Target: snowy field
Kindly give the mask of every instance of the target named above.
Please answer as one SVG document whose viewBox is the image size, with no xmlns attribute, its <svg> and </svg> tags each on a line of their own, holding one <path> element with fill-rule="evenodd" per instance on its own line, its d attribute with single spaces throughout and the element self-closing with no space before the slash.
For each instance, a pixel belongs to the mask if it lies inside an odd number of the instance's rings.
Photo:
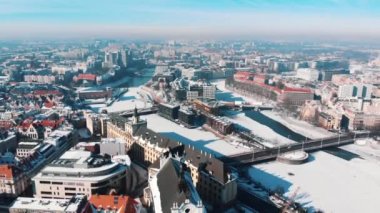
<svg viewBox="0 0 380 213">
<path fill-rule="evenodd" d="M 304 121 L 298 120 L 294 118 L 290 117 L 285 117 L 276 112 L 267 110 L 263 110 L 265 111 L 261 111 L 261 113 L 272 119 L 277 121 L 285 126 L 286 126 L 293 131 L 312 139 L 317 139 L 321 138 L 334 136 L 334 133 L 328 131 L 324 129 L 313 125 Z"/>
<path fill-rule="evenodd" d="M 217 137 L 212 133 L 204 130 L 200 128 L 193 129 L 189 129 L 184 127 L 179 126 L 179 125 L 156 114 L 150 114 L 152 115 L 142 116 L 143 119 L 147 119 L 148 124 L 148 128 L 160 133 L 167 137 L 184 143 L 185 144 L 191 144 L 203 149 L 215 152 L 216 154 L 227 155 L 232 155 L 241 153 L 249 151 L 249 149 L 242 147 L 233 145 Z"/>
<path fill-rule="evenodd" d="M 135 105 L 137 108 L 141 108 L 152 107 L 151 103 L 145 102 L 137 92 L 141 91 L 139 87 L 132 87 L 128 89 L 128 91 L 121 96 L 116 100 L 109 106 L 106 106 L 106 104 L 96 104 L 90 105 L 93 110 L 95 111 L 99 111 L 103 109 L 105 109 L 110 113 L 123 111 L 127 110 L 131 110 L 135 108 Z"/>
<path fill-rule="evenodd" d="M 295 143 L 296 142 L 292 140 L 287 138 L 280 135 L 270 128 L 246 116 L 242 113 L 241 113 L 234 115 L 230 115 L 226 118 L 231 121 L 240 125 L 252 131 L 252 133 L 264 139 L 272 146 L 277 146 L 291 143 Z"/>
<path fill-rule="evenodd" d="M 322 151 L 312 154 L 310 162 L 300 165 L 290 165 L 277 162 L 271 162 L 257 165 L 249 170 L 251 177 L 265 186 L 273 190 L 279 187 L 284 188 L 286 196 L 291 196 L 299 186 L 300 188 L 294 200 L 309 208 L 311 213 L 313 209 L 321 209 L 325 212 L 360 212 L 373 213 L 378 212 L 380 184 L 380 150 L 375 150 L 368 147 L 362 147 L 355 145 L 347 145 L 344 149 L 353 151 L 361 156 L 348 161 Z"/>
</svg>

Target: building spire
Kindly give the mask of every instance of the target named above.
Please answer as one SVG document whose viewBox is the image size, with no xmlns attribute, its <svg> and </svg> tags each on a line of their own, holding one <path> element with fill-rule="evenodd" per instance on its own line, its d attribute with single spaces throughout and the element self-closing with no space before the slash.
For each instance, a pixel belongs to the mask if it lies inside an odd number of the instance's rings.
<svg viewBox="0 0 380 213">
<path fill-rule="evenodd" d="M 134 112 L 134 116 L 137 117 L 138 115 L 138 111 L 136 106 L 135 104 Z"/>
<path fill-rule="evenodd" d="M 138 123 L 139 121 L 139 116 L 138 111 L 136 105 L 135 106 L 133 116 L 134 120 L 133 118 L 134 123 Z"/>
</svg>

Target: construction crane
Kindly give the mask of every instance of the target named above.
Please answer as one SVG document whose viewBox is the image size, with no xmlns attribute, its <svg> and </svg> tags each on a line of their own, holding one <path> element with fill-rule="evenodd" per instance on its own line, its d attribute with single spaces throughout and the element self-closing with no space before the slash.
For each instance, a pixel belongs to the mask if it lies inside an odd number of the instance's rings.
<svg viewBox="0 0 380 213">
<path fill-rule="evenodd" d="M 285 206 L 282 211 L 282 213 L 287 213 L 289 208 L 294 202 L 296 196 L 300 188 L 301 187 L 297 187 L 296 189 L 290 197 L 289 197 L 287 202 Z"/>
</svg>

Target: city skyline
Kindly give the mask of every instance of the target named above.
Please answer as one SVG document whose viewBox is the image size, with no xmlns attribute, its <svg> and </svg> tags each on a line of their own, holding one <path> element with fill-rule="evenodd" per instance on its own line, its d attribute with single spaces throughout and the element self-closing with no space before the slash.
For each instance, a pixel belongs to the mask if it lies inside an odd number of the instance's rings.
<svg viewBox="0 0 380 213">
<path fill-rule="evenodd" d="M 380 25 L 380 3 L 373 0 L 332 0 L 312 1 L 278 0 L 264 1 L 260 0 L 220 1 L 167 0 L 158 2 L 150 0 L 143 1 L 113 1 L 112 3 L 104 1 L 64 1 L 58 0 L 50 1 L 0 0 L 0 27 L 2 31 L 0 39 L 23 39 L 56 38 L 61 39 L 97 37 L 141 39 L 270 39 L 293 39 L 308 40 L 312 39 L 331 40 L 358 40 L 375 41 L 380 34 L 380 28 L 373 27 Z"/>
</svg>

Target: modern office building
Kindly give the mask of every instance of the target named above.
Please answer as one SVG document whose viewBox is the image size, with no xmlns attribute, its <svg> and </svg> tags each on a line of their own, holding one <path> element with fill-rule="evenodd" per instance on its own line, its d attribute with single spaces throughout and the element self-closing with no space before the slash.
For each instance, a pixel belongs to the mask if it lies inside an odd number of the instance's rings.
<svg viewBox="0 0 380 213">
<path fill-rule="evenodd" d="M 158 114 L 170 120 L 174 120 L 178 119 L 178 117 L 180 106 L 177 104 L 164 103 L 160 103 L 158 107 Z"/>
<path fill-rule="evenodd" d="M 324 81 L 331 81 L 334 75 L 350 74 L 350 73 L 349 69 L 334 69 L 330 70 L 322 70 L 321 73 L 319 80 Z"/>
<path fill-rule="evenodd" d="M 192 109 L 187 107 L 181 106 L 181 107 L 178 113 L 178 119 L 180 123 L 190 127 L 195 125 L 196 116 L 195 112 Z"/>
<path fill-rule="evenodd" d="M 118 190 L 123 188 L 123 185 L 127 168 L 125 165 L 113 161 L 109 158 L 105 156 L 93 154 L 91 152 L 79 150 L 68 151 L 59 158 L 48 165 L 32 179 L 35 197 L 40 198 L 53 198 L 55 199 L 70 198 L 75 195 L 85 195 L 90 196 L 94 194 L 104 194 L 113 189 Z"/>
</svg>

